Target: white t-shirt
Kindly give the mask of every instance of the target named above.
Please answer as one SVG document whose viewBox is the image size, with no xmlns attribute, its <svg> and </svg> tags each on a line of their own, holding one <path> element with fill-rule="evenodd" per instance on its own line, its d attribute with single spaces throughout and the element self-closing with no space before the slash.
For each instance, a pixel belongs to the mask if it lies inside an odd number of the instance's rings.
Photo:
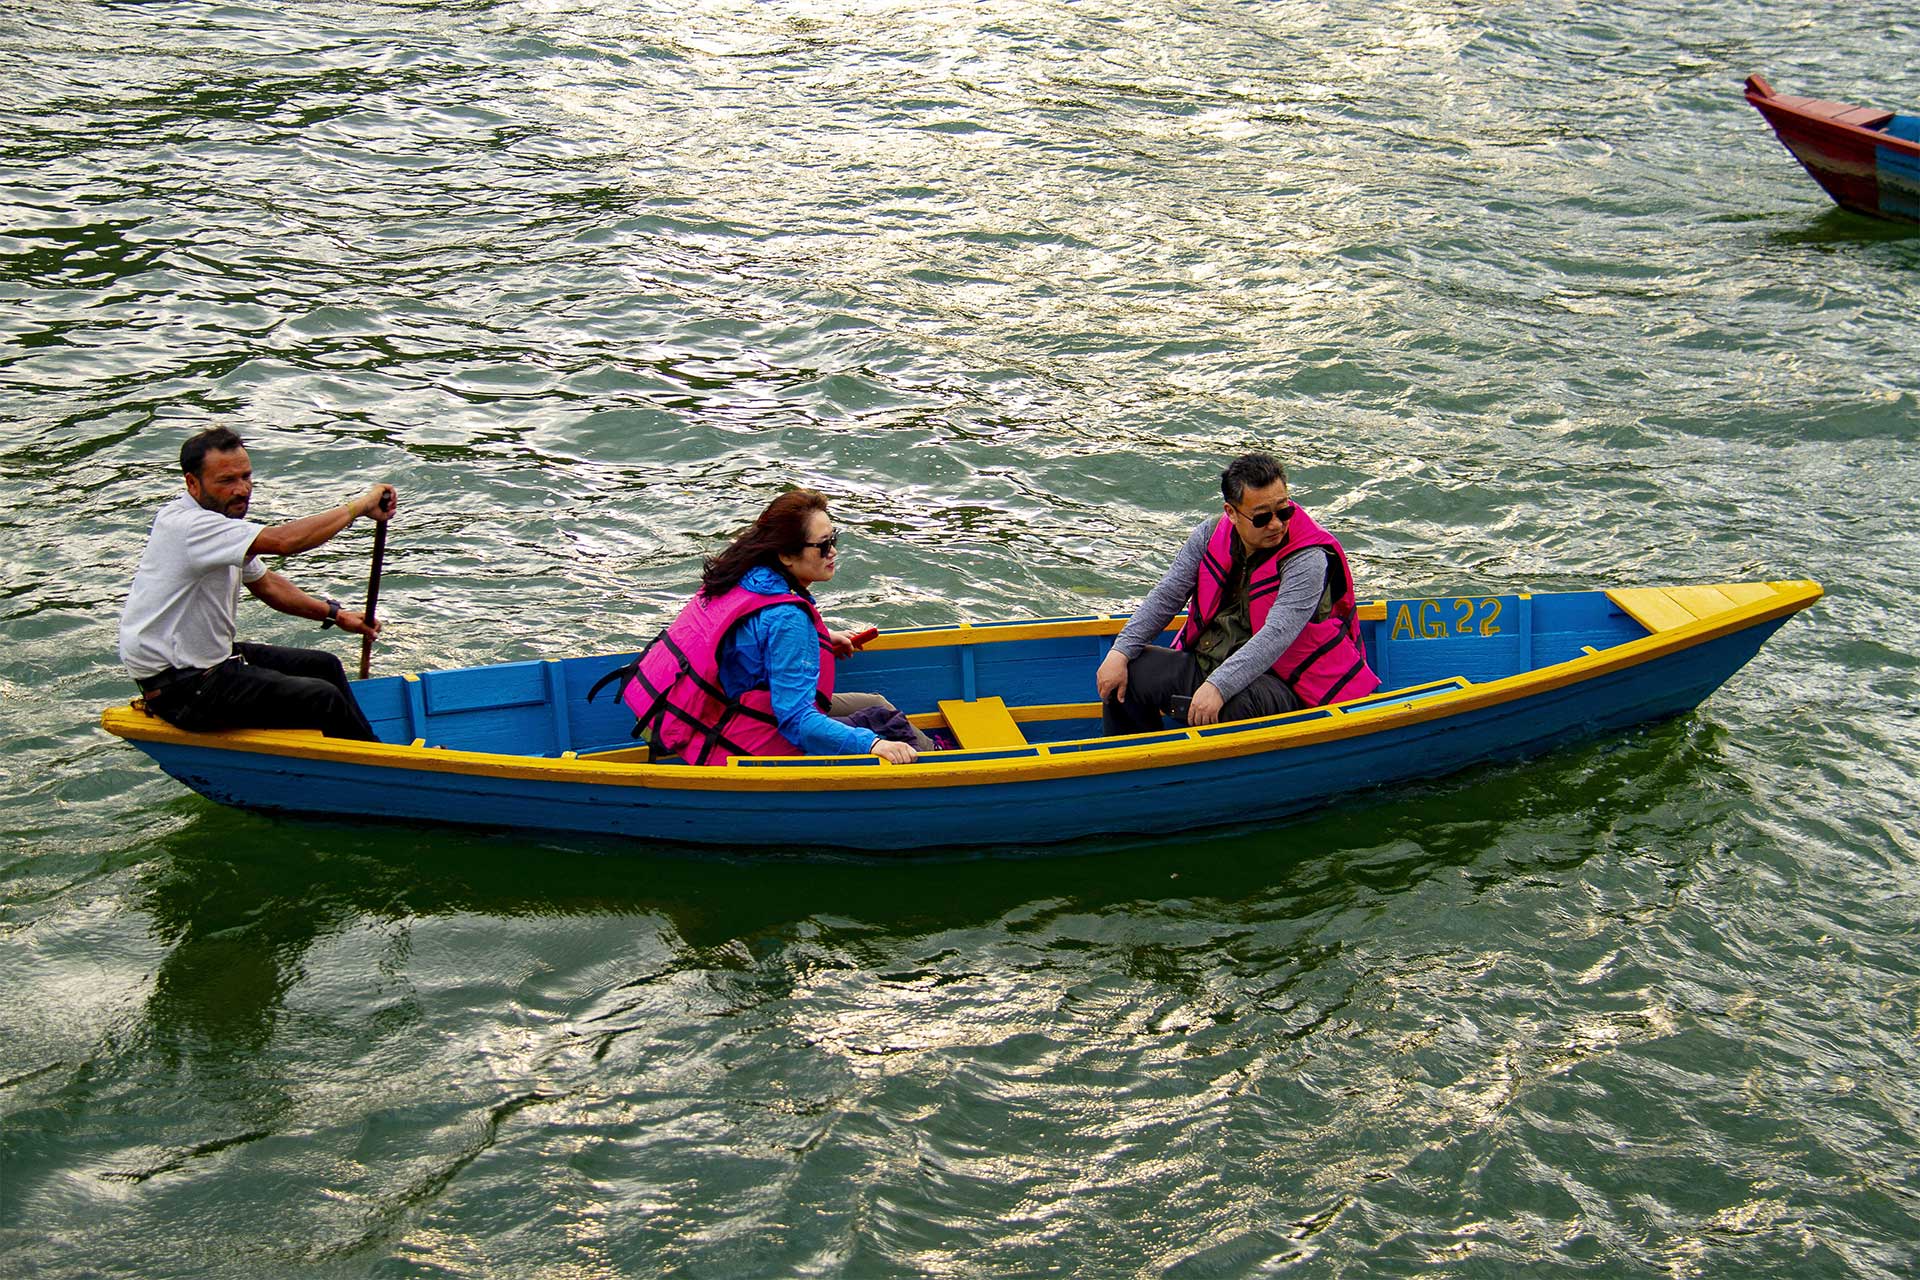
<svg viewBox="0 0 1920 1280">
<path fill-rule="evenodd" d="M 262 526 L 200 507 L 185 493 L 159 510 L 138 567 L 120 621 L 119 652 L 121 661 L 136 678 L 153 676 L 170 667 L 205 668 L 229 658 L 236 633 L 235 609 L 242 583 L 255 582 L 268 571 L 262 559 L 246 555 Z"/>
</svg>

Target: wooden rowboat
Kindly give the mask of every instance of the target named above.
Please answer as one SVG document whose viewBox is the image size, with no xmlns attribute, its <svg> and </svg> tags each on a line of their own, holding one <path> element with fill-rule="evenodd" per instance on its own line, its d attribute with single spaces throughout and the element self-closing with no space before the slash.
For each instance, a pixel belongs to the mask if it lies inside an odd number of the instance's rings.
<svg viewBox="0 0 1920 1280">
<path fill-rule="evenodd" d="M 629 737 L 633 718 L 611 697 L 586 701 L 592 684 L 629 654 L 512 663 L 358 681 L 355 693 L 383 741 L 366 744 L 289 731 L 181 732 L 129 705 L 107 709 L 102 727 L 136 744 L 176 779 L 217 802 L 267 812 L 470 825 L 744 847 L 833 846 L 869 850 L 1052 842 L 1100 834 L 1159 833 L 1280 818 L 1346 793 L 1445 774 L 1478 762 L 1509 759 L 1691 710 L 1752 658 L 1772 631 L 1823 594 L 1815 582 L 1788 581 L 1561 593 L 1444 596 L 1378 601 L 1361 609 L 1363 640 L 1383 687 L 1367 698 L 1255 720 L 1102 739 L 1093 673 L 1124 618 L 1101 616 L 888 631 L 841 666 L 843 687 L 883 692 L 923 727 L 946 728 L 960 745 L 899 767 L 872 756 L 737 758 L 718 768 L 655 760 Z"/>
<path fill-rule="evenodd" d="M 1838 205 L 1858 213 L 1907 223 L 1920 223 L 1920 116 L 1809 98 L 1778 95 L 1760 75 L 1752 75 L 1745 81 L 1745 99 L 1763 115 L 1786 147 Z"/>
</svg>

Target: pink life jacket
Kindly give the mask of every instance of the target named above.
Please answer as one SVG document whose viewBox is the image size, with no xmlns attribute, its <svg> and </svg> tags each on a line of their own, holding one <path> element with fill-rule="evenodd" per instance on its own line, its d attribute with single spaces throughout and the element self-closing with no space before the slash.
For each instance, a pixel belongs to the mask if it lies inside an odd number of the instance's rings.
<svg viewBox="0 0 1920 1280">
<path fill-rule="evenodd" d="M 1317 706 L 1338 700 L 1362 697 L 1378 688 L 1380 680 L 1367 664 L 1360 638 L 1350 569 L 1341 544 L 1296 504 L 1288 523 L 1287 535 L 1274 554 L 1250 571 L 1247 592 L 1250 623 L 1257 633 L 1268 618 L 1286 560 L 1313 547 L 1326 548 L 1333 609 L 1327 618 L 1309 621 L 1272 667 L 1272 673 L 1291 689 L 1302 706 Z M 1234 529 L 1224 515 L 1219 518 L 1203 555 L 1191 609 L 1174 647 L 1189 650 L 1220 609 L 1232 568 Z"/>
<path fill-rule="evenodd" d="M 799 604 L 805 608 L 818 634 L 820 650 L 816 702 L 822 712 L 827 709 L 834 686 L 835 662 L 827 627 L 808 597 L 793 593 L 764 595 L 738 585 L 713 600 L 697 593 L 666 628 L 628 666 L 609 673 L 592 692 L 616 676 L 627 676 L 618 695 L 638 719 L 634 735 L 650 731 L 657 747 L 695 765 L 724 765 L 731 755 L 775 756 L 804 754 L 779 732 L 768 689 L 749 690 L 735 700 L 720 686 L 720 650 L 735 627 L 749 615 L 774 605 Z"/>
</svg>

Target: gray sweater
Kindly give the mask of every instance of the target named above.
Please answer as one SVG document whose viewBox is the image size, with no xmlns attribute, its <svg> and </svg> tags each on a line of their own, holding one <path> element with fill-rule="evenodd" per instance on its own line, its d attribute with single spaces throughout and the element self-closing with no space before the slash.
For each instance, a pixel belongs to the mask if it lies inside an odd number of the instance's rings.
<svg viewBox="0 0 1920 1280">
<path fill-rule="evenodd" d="M 1224 699 L 1231 699 L 1278 660 L 1318 609 L 1327 581 L 1327 553 L 1295 555 L 1286 561 L 1271 610 L 1257 633 L 1207 677 Z M 1111 646 L 1130 661 L 1163 632 L 1171 619 L 1189 604 L 1200 571 L 1201 559 L 1217 523 L 1224 515 L 1206 519 L 1193 529 L 1170 568 L 1133 614 Z"/>
</svg>

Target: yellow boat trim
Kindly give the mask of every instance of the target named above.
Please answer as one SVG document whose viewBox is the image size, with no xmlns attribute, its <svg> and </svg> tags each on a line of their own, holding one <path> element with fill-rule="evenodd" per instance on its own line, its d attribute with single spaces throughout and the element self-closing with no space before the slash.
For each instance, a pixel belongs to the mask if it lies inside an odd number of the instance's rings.
<svg viewBox="0 0 1920 1280">
<path fill-rule="evenodd" d="M 1824 595 L 1819 584 L 1805 579 L 1715 587 L 1734 604 L 1722 612 L 1663 627 L 1644 637 L 1543 668 L 1480 684 L 1458 681 L 1456 689 L 1413 702 L 1335 704 L 1321 717 L 1208 737 L 1194 729 L 1145 734 L 1141 744 L 1094 751 L 1063 752 L 1072 743 L 1038 744 L 1014 758 L 965 760 L 944 752 L 926 753 L 915 766 L 892 766 L 865 755 L 840 766 L 825 758 L 817 765 L 783 768 L 741 768 L 736 757 L 724 769 L 648 763 L 606 763 L 604 757 L 542 758 L 322 738 L 309 731 L 250 730 L 190 735 L 127 705 L 110 707 L 101 715 L 102 728 L 122 738 L 405 770 L 543 781 L 552 783 L 746 793 L 838 790 L 898 790 L 1012 783 L 1140 771 L 1299 748 L 1490 708 L 1621 671 L 1804 609 Z M 916 637 L 942 634 L 950 644 L 956 631 L 971 630 L 1005 638 L 1060 635 L 1054 628 L 1092 626 L 1080 622 L 908 633 Z M 1621 608 L 1671 618 L 1645 596 L 1610 592 Z M 1706 598 L 1696 593 L 1682 597 L 1694 603 Z M 1663 596 L 1676 610 L 1684 607 L 1670 596 Z"/>
</svg>

